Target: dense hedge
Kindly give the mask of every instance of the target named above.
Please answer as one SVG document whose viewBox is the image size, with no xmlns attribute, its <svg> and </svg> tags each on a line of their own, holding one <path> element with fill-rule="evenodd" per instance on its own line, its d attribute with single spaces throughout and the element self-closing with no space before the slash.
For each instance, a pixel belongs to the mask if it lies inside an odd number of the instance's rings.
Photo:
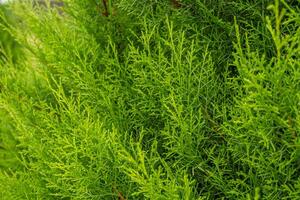
<svg viewBox="0 0 300 200">
<path fill-rule="evenodd" d="M 2 24 L 22 47 L 22 62 L 5 62 L 0 65 L 0 196 L 5 199 L 205 199 L 300 199 L 300 45 L 300 0 L 289 1 L 245 0 L 230 1 L 220 0 L 145 0 L 141 1 L 129 0 L 65 0 L 63 7 L 52 8 L 22 1 L 9 3 L 8 8 L 14 15 L 16 25 Z"/>
<path fill-rule="evenodd" d="M 0 17 L 1 15 L 0 22 L 0 62 L 17 62 L 18 59 L 22 54 L 20 45 L 13 36 L 10 32 L 8 26 L 14 26 L 15 22 L 15 20 L 11 12 L 7 10 L 6 5 L 1 5 L 0 3 Z"/>
</svg>

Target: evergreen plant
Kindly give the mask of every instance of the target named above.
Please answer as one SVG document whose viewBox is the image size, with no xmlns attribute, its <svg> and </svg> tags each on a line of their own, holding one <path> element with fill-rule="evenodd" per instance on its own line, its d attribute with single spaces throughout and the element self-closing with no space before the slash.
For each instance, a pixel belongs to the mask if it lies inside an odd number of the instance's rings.
<svg viewBox="0 0 300 200">
<path fill-rule="evenodd" d="M 256 0 L 140 0 L 63 0 L 58 3 L 15 0 L 6 5 L 14 19 L 14 23 L 7 22 L 2 12 L 1 25 L 20 46 L 22 58 L 15 62 L 0 62 L 0 199 L 9 200 L 38 199 L 147 199 L 170 200 L 183 199 L 187 200 L 222 199 L 300 199 L 300 24 L 300 0 Z"/>
</svg>

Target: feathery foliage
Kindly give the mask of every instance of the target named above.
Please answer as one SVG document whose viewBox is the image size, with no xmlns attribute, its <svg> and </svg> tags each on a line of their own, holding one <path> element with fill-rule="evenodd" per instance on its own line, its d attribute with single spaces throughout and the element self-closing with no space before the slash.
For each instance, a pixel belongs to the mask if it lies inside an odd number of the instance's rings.
<svg viewBox="0 0 300 200">
<path fill-rule="evenodd" d="M 15 0 L 9 3 L 6 9 L 13 15 L 13 22 L 6 21 L 5 14 L 1 13 L 1 28 L 6 31 L 11 39 L 19 44 L 16 63 L 4 59 L 0 66 L 0 198 L 7 199 L 187 199 L 300 199 L 300 193 L 300 33 L 300 0 L 249 1 L 201 0 L 142 1 L 126 0 L 63 0 L 63 6 L 52 7 L 49 1 L 42 5 L 36 2 Z M 3 40 L 6 47 L 1 50 L 7 56 L 16 49 L 8 40 Z"/>
</svg>

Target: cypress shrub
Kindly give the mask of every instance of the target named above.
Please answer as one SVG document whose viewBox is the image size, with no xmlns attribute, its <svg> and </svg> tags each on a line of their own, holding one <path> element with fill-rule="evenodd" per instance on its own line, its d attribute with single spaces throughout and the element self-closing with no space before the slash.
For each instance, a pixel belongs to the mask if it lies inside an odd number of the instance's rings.
<svg viewBox="0 0 300 200">
<path fill-rule="evenodd" d="M 230 1 L 220 0 L 166 0 L 162 1 L 152 0 L 135 1 L 131 0 L 64 0 L 55 3 L 48 1 L 42 4 L 30 1 L 12 1 L 7 5 L 16 20 L 13 26 L 8 23 L 1 24 L 22 47 L 22 62 L 11 62 L 1 63 L 0 90 L 0 196 L 6 199 L 206 199 L 300 199 L 300 63 L 299 59 L 300 17 L 300 0 L 251 1 L 247 0 Z"/>
</svg>

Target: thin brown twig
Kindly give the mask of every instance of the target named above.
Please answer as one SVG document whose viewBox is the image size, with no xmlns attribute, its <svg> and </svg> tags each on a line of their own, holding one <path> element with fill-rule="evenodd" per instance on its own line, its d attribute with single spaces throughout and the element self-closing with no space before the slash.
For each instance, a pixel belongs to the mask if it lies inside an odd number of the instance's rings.
<svg viewBox="0 0 300 200">
<path fill-rule="evenodd" d="M 118 199 L 121 200 L 126 200 L 126 199 L 123 195 L 122 193 L 117 190 L 116 186 L 113 186 L 113 192 L 116 193 L 117 193 Z"/>
<path fill-rule="evenodd" d="M 102 12 L 102 15 L 108 17 L 109 13 L 108 7 L 107 3 L 108 4 L 107 0 L 102 0 L 102 1 L 104 8 L 104 12 Z"/>
<path fill-rule="evenodd" d="M 171 3 L 174 8 L 178 8 L 177 9 L 182 7 L 182 5 L 179 0 L 171 0 Z"/>
</svg>

